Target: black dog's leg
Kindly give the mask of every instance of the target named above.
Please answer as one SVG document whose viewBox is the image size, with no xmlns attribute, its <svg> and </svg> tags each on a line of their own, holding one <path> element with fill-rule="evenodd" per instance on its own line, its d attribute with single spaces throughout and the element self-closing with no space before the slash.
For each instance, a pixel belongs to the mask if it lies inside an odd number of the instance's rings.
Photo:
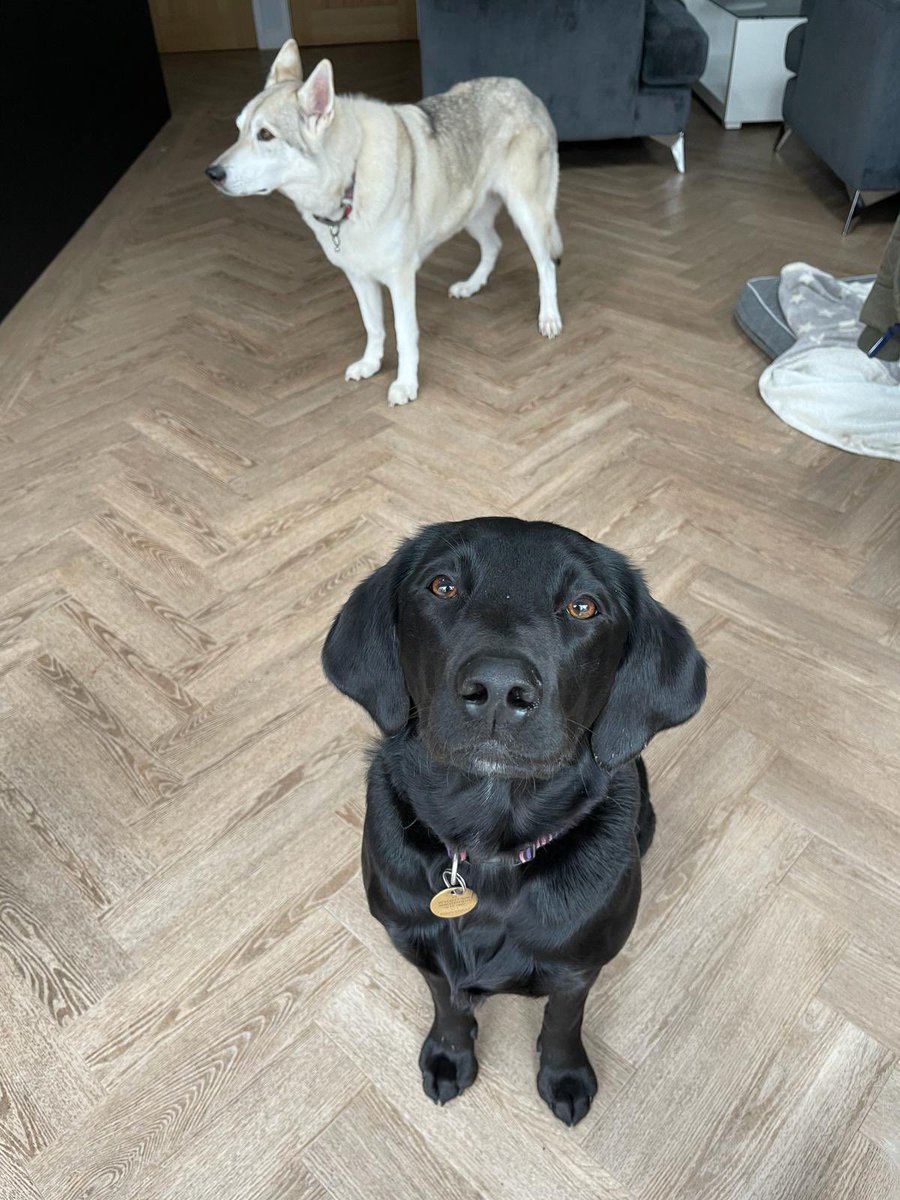
<svg viewBox="0 0 900 1200">
<path fill-rule="evenodd" d="M 581 1040 L 581 1030 L 584 1006 L 592 981 L 581 990 L 551 993 L 546 1006 L 542 1028 L 538 1041 L 540 1061 L 537 1083 L 539 1093 L 557 1117 L 569 1126 L 575 1125 L 586 1115 L 597 1090 L 597 1079 Z"/>
<path fill-rule="evenodd" d="M 651 845 L 655 831 L 656 821 L 655 813 L 650 800 L 649 782 L 645 765 L 641 757 L 637 758 L 637 766 L 640 788 L 640 805 L 637 834 L 640 856 L 644 855 Z"/>
<path fill-rule="evenodd" d="M 423 1044 L 419 1060 L 425 1093 L 435 1102 L 442 1105 L 458 1095 L 475 1081 L 478 1069 L 473 1043 L 477 1030 L 477 1024 L 471 1008 L 458 1009 L 452 1005 L 450 988 L 445 978 L 422 971 L 434 999 L 435 1018 L 430 1031 Z"/>
</svg>

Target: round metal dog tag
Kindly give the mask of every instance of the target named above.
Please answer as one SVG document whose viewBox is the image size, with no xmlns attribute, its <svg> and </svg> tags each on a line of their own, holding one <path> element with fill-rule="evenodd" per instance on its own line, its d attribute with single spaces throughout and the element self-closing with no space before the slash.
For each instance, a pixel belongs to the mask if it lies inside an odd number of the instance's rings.
<svg viewBox="0 0 900 1200">
<path fill-rule="evenodd" d="M 431 912 L 439 918 L 457 918 L 471 911 L 476 905 L 478 900 L 477 896 L 471 889 L 465 888 L 461 890 L 457 887 L 448 887 L 434 895 L 430 903 Z"/>
</svg>

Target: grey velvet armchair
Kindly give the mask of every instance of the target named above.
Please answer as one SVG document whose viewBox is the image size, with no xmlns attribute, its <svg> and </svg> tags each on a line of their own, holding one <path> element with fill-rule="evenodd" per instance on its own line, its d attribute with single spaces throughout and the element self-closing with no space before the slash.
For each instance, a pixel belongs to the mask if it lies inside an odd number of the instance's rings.
<svg viewBox="0 0 900 1200">
<path fill-rule="evenodd" d="M 704 71 L 708 46 L 706 33 L 678 0 L 417 0 L 423 88 L 425 95 L 443 91 L 460 81 L 486 75 L 510 75 L 521 79 L 546 103 L 562 141 L 651 136 L 671 147 L 679 171 L 684 169 L 683 137 L 690 106 L 691 86 Z"/>
<path fill-rule="evenodd" d="M 783 105 L 784 128 L 777 149 L 792 131 L 819 156 L 846 186 L 852 202 L 844 226 L 845 234 L 862 206 L 900 189 L 900 0 L 804 0 L 803 13 L 810 19 L 789 34 L 785 56 L 786 66 L 796 74 L 787 83 Z"/>
</svg>

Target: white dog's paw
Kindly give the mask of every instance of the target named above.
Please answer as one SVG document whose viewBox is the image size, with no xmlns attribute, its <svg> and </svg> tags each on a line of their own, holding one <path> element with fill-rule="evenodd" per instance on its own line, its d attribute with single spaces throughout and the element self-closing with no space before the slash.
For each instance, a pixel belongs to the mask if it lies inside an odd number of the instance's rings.
<svg viewBox="0 0 900 1200">
<path fill-rule="evenodd" d="M 470 280 L 458 281 L 449 287 L 449 296 L 452 298 L 468 298 L 480 291 L 484 285 L 477 282 L 474 283 Z"/>
<path fill-rule="evenodd" d="M 550 316 L 543 316 L 539 318 L 539 330 L 542 336 L 552 339 L 561 333 L 563 326 L 562 320 L 558 313 Z"/>
<path fill-rule="evenodd" d="M 380 370 L 381 365 L 381 361 L 368 359 L 363 358 L 349 365 L 345 372 L 345 380 L 350 381 L 357 381 L 370 378 Z"/>
<path fill-rule="evenodd" d="M 390 386 L 388 393 L 388 402 L 391 407 L 395 406 L 404 405 L 416 399 L 417 393 L 417 384 L 413 384 L 403 383 L 396 379 Z"/>
</svg>

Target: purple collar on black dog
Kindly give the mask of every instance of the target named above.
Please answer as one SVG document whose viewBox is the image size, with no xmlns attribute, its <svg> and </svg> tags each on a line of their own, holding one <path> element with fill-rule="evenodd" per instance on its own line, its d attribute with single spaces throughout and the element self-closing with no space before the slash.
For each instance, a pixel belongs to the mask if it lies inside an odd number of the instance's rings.
<svg viewBox="0 0 900 1200">
<path fill-rule="evenodd" d="M 523 864 L 533 860 L 538 850 L 559 837 L 566 830 L 556 830 L 542 835 L 533 841 L 507 855 L 499 855 L 485 861 L 489 862 L 512 861 L 518 864 Z M 454 853 L 458 854 L 459 861 L 467 861 L 467 852 L 463 850 L 455 851 L 450 845 L 445 843 L 445 847 L 449 856 L 453 857 Z"/>
</svg>

